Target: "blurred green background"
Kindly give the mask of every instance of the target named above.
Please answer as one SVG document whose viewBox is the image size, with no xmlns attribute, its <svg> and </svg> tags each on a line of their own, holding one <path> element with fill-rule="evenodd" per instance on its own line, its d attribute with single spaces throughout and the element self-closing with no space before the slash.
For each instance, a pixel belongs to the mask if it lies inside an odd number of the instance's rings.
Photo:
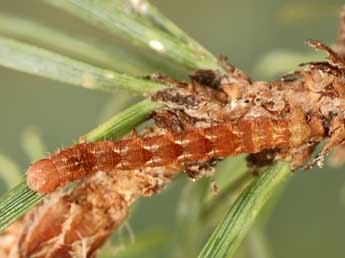
<svg viewBox="0 0 345 258">
<path fill-rule="evenodd" d="M 230 62 L 251 74 L 258 80 L 279 78 L 279 73 L 283 71 L 288 72 L 296 68 L 304 57 L 312 56 L 313 52 L 306 48 L 303 43 L 307 38 L 317 39 L 329 44 L 334 42 L 337 31 L 339 7 L 345 2 L 338 0 L 291 0 L 287 1 L 269 0 L 264 1 L 244 0 L 240 1 L 228 0 L 208 1 L 188 0 L 160 1 L 156 0 L 152 2 L 165 14 L 192 36 L 215 54 L 223 53 L 229 57 Z M 38 128 L 49 151 L 68 145 L 109 117 L 131 103 L 131 98 L 123 102 L 123 92 L 112 95 L 105 93 L 77 88 L 17 72 L 0 67 L 0 124 L 0 153 L 11 157 L 23 170 L 30 163 L 21 146 L 23 131 L 30 127 Z M 282 258 L 323 257 L 344 257 L 345 206 L 345 174 L 342 168 L 325 168 L 307 172 L 299 171 L 292 178 L 276 206 L 265 230 L 272 257 Z M 190 184 L 187 179 L 181 178 L 161 194 L 152 198 L 140 200 L 132 214 L 129 223 L 136 237 L 147 231 L 173 229 L 181 190 L 185 184 Z M 77 34 L 81 33 L 104 40 L 110 44 L 115 43 L 112 37 L 74 18 L 52 8 L 47 7 L 39 1 L 1 0 L 0 12 L 35 17 L 47 24 Z M 5 186 L 1 185 L 1 193 L 5 192 Z"/>
</svg>

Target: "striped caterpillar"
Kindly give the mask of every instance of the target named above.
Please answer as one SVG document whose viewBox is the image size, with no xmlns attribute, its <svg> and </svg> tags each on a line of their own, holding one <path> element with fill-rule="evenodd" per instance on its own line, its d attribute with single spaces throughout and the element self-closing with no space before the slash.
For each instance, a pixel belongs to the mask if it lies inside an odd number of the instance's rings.
<svg viewBox="0 0 345 258">
<path fill-rule="evenodd" d="M 256 153 L 268 149 L 280 148 L 288 146 L 298 146 L 309 138 L 310 130 L 304 119 L 293 119 L 289 118 L 277 120 L 262 117 L 254 119 L 240 120 L 204 128 L 199 128 L 176 133 L 169 133 L 147 137 L 137 137 L 116 141 L 104 141 L 78 144 L 60 151 L 31 165 L 27 172 L 27 181 L 32 190 L 41 193 L 48 193 L 53 191 L 57 188 L 71 182 L 98 171 L 109 172 L 115 170 L 130 170 L 148 167 L 169 167 L 184 168 L 194 162 L 206 161 L 244 153 Z"/>
<path fill-rule="evenodd" d="M 188 83 L 170 80 L 165 78 L 155 78 L 173 86 L 153 95 L 152 100 L 164 103 L 177 118 L 175 122 L 169 118 L 162 122 L 173 129 L 163 134 L 146 137 L 134 137 L 130 139 L 79 144 L 60 151 L 31 165 L 27 172 L 27 181 L 31 189 L 39 193 L 49 193 L 62 186 L 98 171 L 109 172 L 115 170 L 129 170 L 159 167 L 169 167 L 177 170 L 186 169 L 196 163 L 200 163 L 244 153 L 251 154 L 272 149 L 278 149 L 273 157 L 289 158 L 291 168 L 301 167 L 311 155 L 318 143 L 329 137 L 329 140 L 317 157 L 308 168 L 317 163 L 322 166 L 323 159 L 333 147 L 344 142 L 345 138 L 345 77 L 345 60 L 335 52 L 318 41 L 309 41 L 308 44 L 314 48 L 325 50 L 329 57 L 327 62 L 312 63 L 309 70 L 295 72 L 296 77 L 270 83 L 262 82 L 253 82 L 241 72 L 228 65 L 228 74 L 223 74 L 209 70 L 199 70 L 191 76 L 192 82 Z"/>
</svg>

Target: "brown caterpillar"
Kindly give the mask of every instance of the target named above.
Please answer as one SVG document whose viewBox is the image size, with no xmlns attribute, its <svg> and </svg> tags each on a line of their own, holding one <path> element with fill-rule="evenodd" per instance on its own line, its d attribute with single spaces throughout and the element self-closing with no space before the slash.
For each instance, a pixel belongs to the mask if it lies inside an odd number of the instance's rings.
<svg viewBox="0 0 345 258">
<path fill-rule="evenodd" d="M 27 181 L 32 190 L 41 193 L 48 193 L 53 191 L 57 188 L 82 177 L 98 171 L 109 172 L 115 170 L 130 170 L 148 167 L 164 167 L 169 166 L 179 168 L 183 168 L 192 163 L 235 155 L 242 153 L 254 153 L 269 149 L 300 145 L 309 137 L 310 133 L 309 127 L 304 120 L 298 120 L 289 118 L 276 120 L 264 117 L 259 117 L 255 119 L 245 119 L 205 128 L 199 128 L 178 133 L 169 133 L 148 137 L 137 137 L 116 141 L 104 141 L 78 144 L 60 151 L 31 165 L 27 172 Z"/>
</svg>

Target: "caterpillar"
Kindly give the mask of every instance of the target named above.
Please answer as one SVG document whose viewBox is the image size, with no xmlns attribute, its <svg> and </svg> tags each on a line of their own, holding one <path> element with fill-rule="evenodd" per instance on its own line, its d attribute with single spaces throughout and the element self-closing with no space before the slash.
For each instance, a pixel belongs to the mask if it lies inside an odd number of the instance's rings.
<svg viewBox="0 0 345 258">
<path fill-rule="evenodd" d="M 224 77 L 202 70 L 193 77 L 191 84 L 174 81 L 164 78 L 154 78 L 175 86 L 171 92 L 163 90 L 152 96 L 152 100 L 165 103 L 172 110 L 182 110 L 187 117 L 194 118 L 189 121 L 193 125 L 193 119 L 206 122 L 206 126 L 188 127 L 177 132 L 170 132 L 147 137 L 137 137 L 116 141 L 104 141 L 78 144 L 55 153 L 31 165 L 27 171 L 27 183 L 33 191 L 44 194 L 49 193 L 62 186 L 98 171 L 109 172 L 115 170 L 128 170 L 159 167 L 167 167 L 186 170 L 195 163 L 204 162 L 244 153 L 250 154 L 272 149 L 282 150 L 277 157 L 286 158 L 294 156 L 290 163 L 291 168 L 302 166 L 314 150 L 317 144 L 327 137 L 330 139 L 307 169 L 316 164 L 322 165 L 324 158 L 334 146 L 342 143 L 345 138 L 345 119 L 343 115 L 345 104 L 344 82 L 342 76 L 345 71 L 345 61 L 338 54 L 319 41 L 308 41 L 307 44 L 314 48 L 324 50 L 328 55 L 328 62 L 310 63 L 311 70 L 296 72 L 294 76 L 301 76 L 301 79 L 288 77 L 272 83 L 256 82 L 252 83 L 247 77 L 229 67 L 228 75 Z M 215 85 L 205 85 L 211 87 L 200 87 L 205 82 L 214 81 Z"/>
<path fill-rule="evenodd" d="M 243 119 L 203 128 L 198 128 L 175 133 L 169 132 L 164 134 L 147 137 L 136 137 L 115 141 L 103 141 L 77 144 L 73 146 L 59 151 L 44 159 L 38 161 L 29 167 L 27 173 L 27 182 L 32 190 L 39 193 L 49 193 L 66 184 L 98 171 L 109 172 L 115 170 L 130 170 L 148 167 L 165 167 L 170 166 L 182 169 L 192 163 L 214 159 L 222 158 L 243 153 L 256 153 L 267 149 L 282 148 L 288 146 L 294 146 L 302 144 L 309 137 L 310 129 L 306 122 L 302 120 L 297 122 L 293 119 L 287 118 L 276 120 L 266 117 L 257 117 L 259 118 Z"/>
</svg>

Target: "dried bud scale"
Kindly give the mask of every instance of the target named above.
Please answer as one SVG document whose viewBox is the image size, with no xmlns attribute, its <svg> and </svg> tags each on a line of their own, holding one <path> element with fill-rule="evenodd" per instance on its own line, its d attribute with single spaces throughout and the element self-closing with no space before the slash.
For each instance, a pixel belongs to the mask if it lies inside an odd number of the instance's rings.
<svg viewBox="0 0 345 258">
<path fill-rule="evenodd" d="M 142 196 L 150 196 L 160 191 L 171 179 L 173 175 L 169 170 L 146 169 L 141 171 L 135 170 L 125 172 L 116 170 L 110 173 L 97 173 L 83 180 L 75 189 L 68 191 L 58 191 L 48 196 L 45 201 L 24 217 L 22 230 L 18 232 L 16 241 L 12 246 L 12 255 L 7 257 L 13 258 L 36 257 L 36 258 L 71 257 L 95 257 L 96 251 L 100 248 L 110 235 L 126 218 L 132 203 Z"/>
<path fill-rule="evenodd" d="M 0 257 L 5 257 L 14 258 L 18 257 L 17 246 L 19 238 L 23 231 L 24 224 L 23 219 L 20 219 L 13 224 L 8 227 L 5 231 L 1 232 L 0 237 Z"/>
</svg>

